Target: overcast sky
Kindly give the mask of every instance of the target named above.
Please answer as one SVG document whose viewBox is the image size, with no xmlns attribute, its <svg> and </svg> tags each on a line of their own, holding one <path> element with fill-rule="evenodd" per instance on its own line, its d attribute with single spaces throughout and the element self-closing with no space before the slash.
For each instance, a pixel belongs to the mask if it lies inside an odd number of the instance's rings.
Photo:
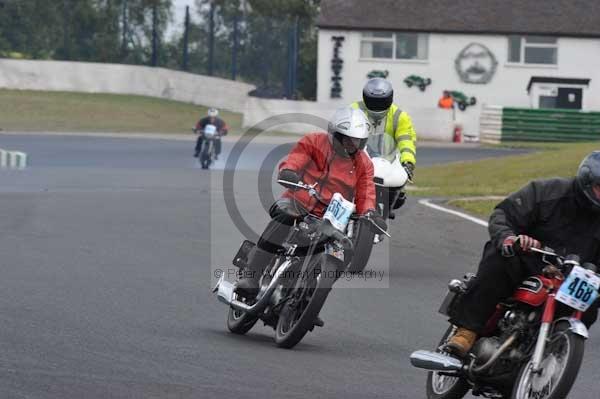
<svg viewBox="0 0 600 399">
<path fill-rule="evenodd" d="M 185 17 L 185 10 L 186 6 L 190 6 L 190 13 L 193 19 L 196 13 L 195 0 L 173 0 L 173 21 L 167 30 L 167 37 L 176 32 L 183 32 L 183 25 Z"/>
</svg>

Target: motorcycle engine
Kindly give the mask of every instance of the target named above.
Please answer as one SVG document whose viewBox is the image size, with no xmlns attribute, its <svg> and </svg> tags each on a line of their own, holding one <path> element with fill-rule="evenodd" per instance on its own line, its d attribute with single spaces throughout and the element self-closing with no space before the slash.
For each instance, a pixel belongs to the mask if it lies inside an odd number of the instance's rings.
<svg viewBox="0 0 600 399">
<path fill-rule="evenodd" d="M 502 343 L 499 338 L 494 336 L 492 337 L 482 338 L 478 340 L 473 349 L 472 352 L 476 357 L 477 360 L 476 363 L 478 366 L 486 363 L 497 351 L 501 347 Z"/>
</svg>

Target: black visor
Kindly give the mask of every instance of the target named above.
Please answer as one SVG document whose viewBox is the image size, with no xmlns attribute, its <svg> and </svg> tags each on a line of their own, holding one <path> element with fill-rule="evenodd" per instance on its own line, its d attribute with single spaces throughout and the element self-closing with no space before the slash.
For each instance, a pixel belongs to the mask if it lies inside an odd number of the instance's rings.
<svg viewBox="0 0 600 399">
<path fill-rule="evenodd" d="M 377 97 L 371 96 L 363 92 L 363 100 L 368 110 L 375 111 L 383 111 L 388 109 L 392 105 L 393 101 L 393 93 L 385 97 Z"/>
</svg>

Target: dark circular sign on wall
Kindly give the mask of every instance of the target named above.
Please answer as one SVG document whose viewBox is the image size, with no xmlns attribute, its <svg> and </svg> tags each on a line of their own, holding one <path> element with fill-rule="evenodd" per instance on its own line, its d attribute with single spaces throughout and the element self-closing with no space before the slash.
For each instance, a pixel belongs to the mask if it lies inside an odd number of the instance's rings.
<svg viewBox="0 0 600 399">
<path fill-rule="evenodd" d="M 455 61 L 455 67 L 462 81 L 466 83 L 481 84 L 485 84 L 491 81 L 496 71 L 498 63 L 493 53 L 485 46 L 479 43 L 471 43 L 460 52 Z"/>
</svg>

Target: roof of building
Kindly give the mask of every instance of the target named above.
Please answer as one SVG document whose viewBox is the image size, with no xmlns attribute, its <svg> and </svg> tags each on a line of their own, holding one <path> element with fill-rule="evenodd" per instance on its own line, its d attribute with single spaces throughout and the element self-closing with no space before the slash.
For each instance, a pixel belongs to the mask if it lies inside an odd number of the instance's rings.
<svg viewBox="0 0 600 399">
<path fill-rule="evenodd" d="M 389 30 L 452 33 L 522 34 L 593 37 L 600 37 L 600 7 L 596 1 L 580 0 L 451 0 L 321 0 L 321 11 L 317 24 L 320 28 L 363 30 Z"/>
<path fill-rule="evenodd" d="M 553 77 L 532 76 L 528 84 L 527 88 L 527 92 L 530 92 L 531 86 L 535 83 L 545 83 L 560 84 L 564 84 L 584 86 L 589 86 L 590 79 L 573 78 L 564 78 L 552 76 Z"/>
</svg>

